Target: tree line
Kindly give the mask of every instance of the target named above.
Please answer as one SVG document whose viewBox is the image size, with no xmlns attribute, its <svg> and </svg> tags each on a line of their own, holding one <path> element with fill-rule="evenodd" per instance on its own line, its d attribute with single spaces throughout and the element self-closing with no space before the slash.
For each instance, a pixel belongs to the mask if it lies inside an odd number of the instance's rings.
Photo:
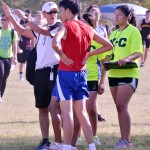
<svg viewBox="0 0 150 150">
<path fill-rule="evenodd" d="M 27 9 L 31 9 L 33 13 L 34 14 L 37 10 L 41 10 L 42 6 L 44 3 L 50 1 L 48 0 L 2 0 L 11 7 L 15 9 L 19 8 L 19 9 L 23 10 Z M 86 10 L 87 7 L 91 4 L 95 4 L 99 6 L 104 5 L 118 3 L 131 3 L 145 7 L 145 8 L 150 9 L 150 0 L 80 0 L 80 1 L 82 4 L 83 11 Z M 52 1 L 58 4 L 59 2 L 59 0 L 49 0 Z M 0 13 L 2 13 L 3 12 L 1 8 L 0 9 Z"/>
</svg>

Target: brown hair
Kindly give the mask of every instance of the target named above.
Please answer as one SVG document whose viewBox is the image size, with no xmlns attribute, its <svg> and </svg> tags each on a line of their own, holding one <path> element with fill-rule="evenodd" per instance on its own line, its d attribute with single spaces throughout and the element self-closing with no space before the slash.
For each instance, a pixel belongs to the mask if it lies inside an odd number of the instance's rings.
<svg viewBox="0 0 150 150">
<path fill-rule="evenodd" d="M 96 5 L 91 5 L 87 8 L 86 12 L 89 12 L 92 8 L 96 8 L 100 10 L 98 6 Z"/>
<path fill-rule="evenodd" d="M 96 28 L 96 18 L 94 17 L 95 16 L 89 13 L 84 13 L 82 17 L 84 18 L 84 19 L 91 27 Z"/>
<path fill-rule="evenodd" d="M 134 14 L 134 10 L 132 9 L 130 9 L 128 5 L 121 5 L 117 7 L 116 10 L 119 9 L 121 12 L 122 10 L 122 12 L 126 17 L 129 16 L 130 16 L 130 19 L 128 20 L 130 24 L 133 24 L 131 25 L 136 26 L 136 20 Z"/>
</svg>

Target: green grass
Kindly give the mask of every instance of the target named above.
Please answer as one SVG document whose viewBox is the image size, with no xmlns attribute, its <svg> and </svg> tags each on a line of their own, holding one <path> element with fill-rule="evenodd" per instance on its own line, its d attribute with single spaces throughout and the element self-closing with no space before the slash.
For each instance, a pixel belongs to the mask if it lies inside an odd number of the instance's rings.
<svg viewBox="0 0 150 150">
<path fill-rule="evenodd" d="M 5 93 L 4 98 L 5 103 L 0 103 L 0 150 L 33 150 L 38 144 L 41 138 L 41 135 L 38 120 L 38 110 L 34 106 L 34 102 L 33 87 L 25 81 L 18 81 L 18 66 L 10 74 L 7 86 Z M 150 73 L 150 59 L 148 59 L 145 67 L 141 69 L 141 78 L 139 84 L 138 89 L 132 99 L 129 106 L 129 110 L 131 115 L 132 123 L 131 138 L 134 144 L 134 150 L 150 150 L 150 115 L 149 117 L 150 111 Z M 108 87 L 108 83 L 106 79 L 106 89 L 103 95 L 98 97 L 99 109 L 102 115 L 107 121 L 102 123 L 99 122 L 98 127 L 98 135 L 101 140 L 102 145 L 96 149 L 101 150 L 113 150 L 113 146 L 117 141 L 120 135 L 117 117 L 117 113 Z M 83 140 L 83 144 L 77 146 L 79 150 L 86 150 L 87 146 L 85 140 Z M 52 127 L 50 127 L 50 138 L 52 142 L 54 137 L 53 134 Z"/>
</svg>

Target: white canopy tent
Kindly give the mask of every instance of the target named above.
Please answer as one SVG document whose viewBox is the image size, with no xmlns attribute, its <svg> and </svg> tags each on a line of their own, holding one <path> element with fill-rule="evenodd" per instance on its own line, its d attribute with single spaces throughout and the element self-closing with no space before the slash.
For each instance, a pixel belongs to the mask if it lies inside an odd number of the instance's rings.
<svg viewBox="0 0 150 150">
<path fill-rule="evenodd" d="M 123 4 L 113 4 L 100 6 L 101 13 L 102 13 L 101 17 L 104 19 L 108 20 L 114 23 L 115 17 L 114 13 L 116 8 L 117 7 L 124 4 L 129 6 L 130 9 L 132 9 L 135 15 L 137 23 L 140 22 L 138 21 L 145 17 L 145 13 L 147 10 L 146 8 L 133 4 L 125 3 L 121 3 Z"/>
</svg>

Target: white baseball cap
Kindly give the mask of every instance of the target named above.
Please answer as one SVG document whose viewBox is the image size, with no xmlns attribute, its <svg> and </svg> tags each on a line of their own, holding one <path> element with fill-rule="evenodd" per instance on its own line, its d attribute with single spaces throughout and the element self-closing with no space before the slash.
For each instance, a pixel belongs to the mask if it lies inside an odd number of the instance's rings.
<svg viewBox="0 0 150 150">
<path fill-rule="evenodd" d="M 53 8 L 54 10 L 54 8 L 58 10 L 58 9 L 57 5 L 53 2 L 49 2 L 45 3 L 42 7 L 42 11 L 45 12 L 50 12 Z"/>
</svg>

